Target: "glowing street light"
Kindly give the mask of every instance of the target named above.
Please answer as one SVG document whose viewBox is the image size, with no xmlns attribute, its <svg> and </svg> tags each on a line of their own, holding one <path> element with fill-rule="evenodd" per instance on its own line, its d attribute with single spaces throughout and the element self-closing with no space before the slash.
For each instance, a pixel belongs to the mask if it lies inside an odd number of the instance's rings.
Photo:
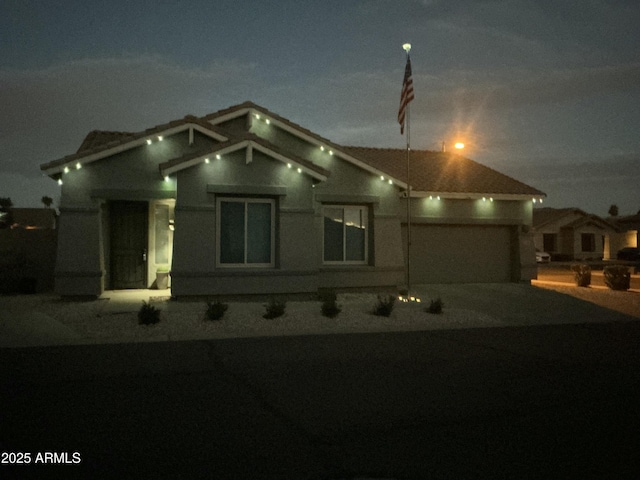
<svg viewBox="0 0 640 480">
<path fill-rule="evenodd" d="M 465 148 L 465 144 L 461 142 L 456 142 L 454 146 L 457 149 L 463 149 Z"/>
</svg>

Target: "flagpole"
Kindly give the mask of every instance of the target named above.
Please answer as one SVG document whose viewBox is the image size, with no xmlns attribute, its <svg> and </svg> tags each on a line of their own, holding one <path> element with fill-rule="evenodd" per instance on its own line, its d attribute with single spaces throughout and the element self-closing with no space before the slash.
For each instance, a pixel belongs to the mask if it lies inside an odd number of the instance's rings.
<svg viewBox="0 0 640 480">
<path fill-rule="evenodd" d="M 411 297 L 411 275 L 410 271 L 411 265 L 411 216 L 410 197 L 411 193 L 410 176 L 410 101 L 406 107 L 406 168 L 407 190 L 406 214 L 407 218 L 407 270 L 406 276 L 407 282 L 407 300 L 410 301 Z M 411 48 L 411 44 L 405 43 L 402 48 L 406 51 L 407 61 L 409 63 L 409 53 Z"/>
</svg>

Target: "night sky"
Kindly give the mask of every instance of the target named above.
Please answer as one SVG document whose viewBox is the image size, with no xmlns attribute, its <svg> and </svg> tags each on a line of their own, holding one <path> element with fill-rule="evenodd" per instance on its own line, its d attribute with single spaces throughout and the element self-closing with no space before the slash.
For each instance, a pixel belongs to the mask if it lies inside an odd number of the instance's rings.
<svg viewBox="0 0 640 480">
<path fill-rule="evenodd" d="M 138 131 L 192 114 L 204 115 L 249 99 L 341 145 L 403 148 L 405 143 L 396 120 L 405 61 L 402 43 L 410 42 L 416 100 L 411 103 L 411 148 L 440 149 L 442 143 L 466 142 L 465 155 L 548 193 L 547 207 L 577 207 L 605 217 L 611 204 L 617 204 L 623 216 L 640 210 L 640 3 L 636 0 L 519 0 L 505 1 L 461 0 L 223 1 L 56 1 L 0 0 L 0 197 L 11 197 L 16 207 L 41 206 L 40 197 L 50 195 L 58 205 L 59 188 L 54 181 L 41 175 L 38 165 L 75 152 L 90 130 Z"/>
</svg>

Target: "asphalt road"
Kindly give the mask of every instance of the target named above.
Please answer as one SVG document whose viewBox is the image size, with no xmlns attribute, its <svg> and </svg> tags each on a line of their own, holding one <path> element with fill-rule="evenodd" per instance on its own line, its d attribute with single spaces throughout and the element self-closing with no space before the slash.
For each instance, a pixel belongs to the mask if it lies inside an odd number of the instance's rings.
<svg viewBox="0 0 640 480">
<path fill-rule="evenodd" d="M 637 478 L 639 469 L 640 417 L 637 406 L 640 399 L 640 322 L 396 333 L 262 338 L 210 341 L 59 347 L 0 350 L 0 451 L 31 453 L 32 460 L 41 452 L 78 453 L 81 463 L 62 465 L 0 465 L 0 478 L 319 478 L 419 478 L 440 479 L 483 478 Z"/>
</svg>

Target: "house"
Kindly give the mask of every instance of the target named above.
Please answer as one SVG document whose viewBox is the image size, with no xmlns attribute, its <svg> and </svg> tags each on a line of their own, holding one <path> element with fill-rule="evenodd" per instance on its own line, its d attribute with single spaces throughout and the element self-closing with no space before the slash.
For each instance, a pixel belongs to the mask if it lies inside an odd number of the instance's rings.
<svg viewBox="0 0 640 480">
<path fill-rule="evenodd" d="M 347 147 L 336 144 L 254 103 L 246 102 L 203 117 L 190 116 L 137 133 L 91 131 L 76 153 L 40 166 L 42 170 L 61 185 L 56 290 L 61 295 L 100 295 L 105 289 L 152 288 L 158 268 L 170 266 L 172 296 L 195 295 L 266 294 L 315 292 L 320 288 L 353 289 L 389 289 L 405 283 L 407 219 L 407 193 L 406 150 Z M 533 201 L 543 199 L 543 192 L 457 154 L 412 150 L 411 155 L 411 283 L 528 281 L 537 275 L 531 229 Z"/>
<path fill-rule="evenodd" d="M 607 220 L 617 227 L 617 232 L 611 236 L 609 246 L 608 244 L 610 258 L 615 259 L 618 251 L 626 247 L 636 247 L 640 246 L 640 211 L 634 215 L 610 217 Z"/>
<path fill-rule="evenodd" d="M 616 227 L 609 222 L 595 215 L 587 213 L 577 208 L 534 208 L 533 215 L 534 241 L 536 249 L 550 253 L 553 260 L 600 260 L 608 256 L 607 248 L 609 236 L 616 232 Z"/>
</svg>

